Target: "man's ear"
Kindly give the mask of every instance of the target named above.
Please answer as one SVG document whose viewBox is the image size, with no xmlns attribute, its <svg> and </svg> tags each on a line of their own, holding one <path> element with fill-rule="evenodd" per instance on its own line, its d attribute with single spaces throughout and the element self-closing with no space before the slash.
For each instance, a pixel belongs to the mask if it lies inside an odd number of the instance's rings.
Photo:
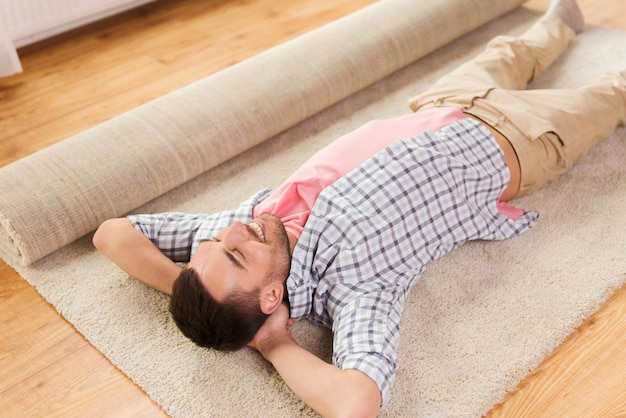
<svg viewBox="0 0 626 418">
<path fill-rule="evenodd" d="M 284 287 L 281 283 L 277 282 L 273 282 L 261 288 L 260 295 L 260 309 L 264 314 L 269 315 L 271 314 L 279 307 L 283 300 Z"/>
</svg>

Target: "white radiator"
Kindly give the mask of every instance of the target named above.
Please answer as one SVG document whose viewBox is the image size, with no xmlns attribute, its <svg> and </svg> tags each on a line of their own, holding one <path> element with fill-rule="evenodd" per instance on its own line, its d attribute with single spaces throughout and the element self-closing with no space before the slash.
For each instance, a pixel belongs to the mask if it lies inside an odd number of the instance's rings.
<svg viewBox="0 0 626 418">
<path fill-rule="evenodd" d="M 16 48 L 23 46 L 94 21 L 149 2 L 153 0 L 0 0 L 0 2 L 8 32 Z"/>
<path fill-rule="evenodd" d="M 155 0 L 0 0 L 0 76 L 10 75 L 22 71 L 21 66 L 15 49 L 83 25 Z"/>
<path fill-rule="evenodd" d="M 3 9 L 0 4 L 0 77 L 10 75 L 21 72 L 22 70 L 21 64 L 11 37 L 8 31 L 5 17 L 4 16 Z"/>
</svg>

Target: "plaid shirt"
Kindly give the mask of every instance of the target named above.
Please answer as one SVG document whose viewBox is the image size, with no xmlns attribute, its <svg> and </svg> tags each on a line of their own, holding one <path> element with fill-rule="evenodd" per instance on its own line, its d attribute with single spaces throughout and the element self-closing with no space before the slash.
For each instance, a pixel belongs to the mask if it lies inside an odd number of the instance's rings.
<svg viewBox="0 0 626 418">
<path fill-rule="evenodd" d="M 450 124 L 436 132 L 425 132 L 411 139 L 394 143 L 321 192 L 294 250 L 287 286 L 292 318 L 306 318 L 314 324 L 333 328 L 333 363 L 343 369 L 358 369 L 376 381 L 386 405 L 395 375 L 402 311 L 408 293 L 430 263 L 466 241 L 475 239 L 498 240 L 510 238 L 531 227 L 538 214 L 529 211 L 514 220 L 500 213 L 495 204 L 510 179 L 502 151 L 489 131 L 473 119 L 466 119 Z M 131 216 L 131 221 L 169 257 L 177 261 L 188 261 L 201 240 L 211 238 L 235 219 L 248 222 L 255 204 L 270 193 L 266 189 L 250 198 L 237 209 L 210 215 L 189 215 L 177 213 Z"/>
</svg>

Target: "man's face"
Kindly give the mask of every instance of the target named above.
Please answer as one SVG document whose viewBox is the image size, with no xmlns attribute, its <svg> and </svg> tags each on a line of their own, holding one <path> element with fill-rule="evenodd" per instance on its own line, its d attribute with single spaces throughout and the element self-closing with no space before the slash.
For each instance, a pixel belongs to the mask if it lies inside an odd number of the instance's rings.
<svg viewBox="0 0 626 418">
<path fill-rule="evenodd" d="M 193 268 L 199 274 L 201 282 L 213 297 L 219 301 L 223 301 L 227 295 L 236 289 L 247 291 L 259 289 L 269 281 L 278 279 L 284 282 L 288 276 L 290 264 L 290 247 L 285 229 L 281 221 L 271 214 L 264 214 L 246 224 L 236 221 L 228 227 L 219 232 L 215 239 L 201 242 L 197 251 L 190 261 L 188 267 Z"/>
</svg>

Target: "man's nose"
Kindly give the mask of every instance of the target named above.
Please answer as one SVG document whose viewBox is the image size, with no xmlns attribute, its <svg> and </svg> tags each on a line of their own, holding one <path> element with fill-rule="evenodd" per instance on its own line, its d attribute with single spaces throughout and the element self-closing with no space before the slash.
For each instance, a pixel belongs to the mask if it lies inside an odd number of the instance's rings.
<svg viewBox="0 0 626 418">
<path fill-rule="evenodd" d="M 236 219 L 231 225 L 227 232 L 226 236 L 224 238 L 224 242 L 229 248 L 250 238 L 250 233 L 242 222 Z"/>
</svg>

